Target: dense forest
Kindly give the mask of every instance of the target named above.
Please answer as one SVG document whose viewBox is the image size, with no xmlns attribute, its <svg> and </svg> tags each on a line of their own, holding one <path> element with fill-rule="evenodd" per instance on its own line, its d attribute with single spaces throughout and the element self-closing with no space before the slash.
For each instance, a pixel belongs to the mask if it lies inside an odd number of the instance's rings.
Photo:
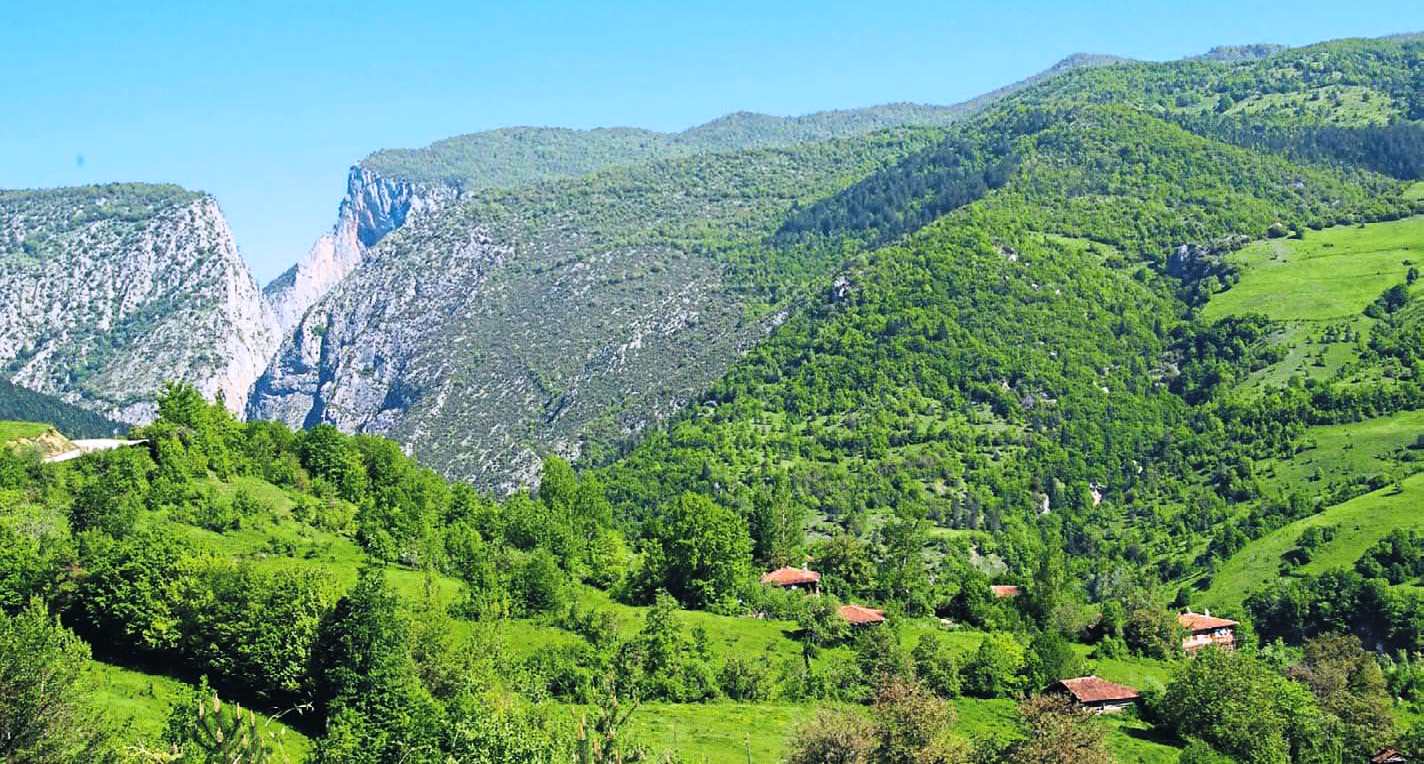
<svg viewBox="0 0 1424 764">
<path fill-rule="evenodd" d="M 237 419 L 188 385 L 171 384 L 158 404 L 158 419 L 129 433 L 143 443 L 49 464 L 22 448 L 0 448 L 0 751 L 8 761 L 207 761 L 310 759 L 319 763 L 712 760 L 637 720 L 689 717 L 695 731 L 749 708 L 757 720 L 718 740 L 717 761 L 882 762 L 1352 762 L 1386 747 L 1424 757 L 1424 527 L 1416 519 L 1424 312 L 1414 257 L 1424 43 L 1407 38 L 1075 69 L 1001 96 L 982 112 L 943 128 L 876 133 L 787 151 L 608 170 L 584 190 L 617 211 L 589 221 L 589 236 L 696 237 L 697 251 L 761 301 L 747 306 L 789 305 L 772 330 L 671 422 L 571 462 L 549 455 L 536 488 L 496 498 L 418 464 L 393 440 Z M 138 741 L 96 702 L 94 666 L 168 678 L 185 686 L 180 700 Z M 615 208 L 628 185 L 666 183 L 674 168 L 698 167 L 710 177 L 693 193 L 654 194 L 666 204 L 720 209 L 725 228 L 636 231 L 636 210 Z M 1092 714 L 1062 681 L 1097 675 L 1133 687 L 1132 708 L 1120 715 Z M 769 179 L 765 165 L 853 165 L 870 173 L 854 184 L 826 181 L 820 170 Z M 762 573 L 787 566 L 814 569 L 816 594 L 763 583 Z M 754 178 L 789 208 L 773 227 L 776 206 L 718 190 Z M 1328 305 L 1306 304 L 1290 280 L 1326 269 Z M 519 191 L 559 216 L 557 183 Z M 821 196 L 803 205 L 796 177 L 820 178 Z M 1195 617 L 1233 649 L 1199 646 Z M 473 199 L 472 217 L 503 191 Z"/>
</svg>

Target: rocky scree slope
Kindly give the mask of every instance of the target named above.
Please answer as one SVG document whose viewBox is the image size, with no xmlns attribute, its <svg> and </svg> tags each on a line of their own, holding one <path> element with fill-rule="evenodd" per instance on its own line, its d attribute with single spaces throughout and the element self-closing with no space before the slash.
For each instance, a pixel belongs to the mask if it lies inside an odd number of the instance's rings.
<svg viewBox="0 0 1424 764">
<path fill-rule="evenodd" d="M 116 184 L 51 190 L 0 192 L 0 375 L 22 387 L 48 394 L 122 422 L 141 423 L 154 417 L 156 396 L 167 379 L 192 381 L 206 396 L 222 394 L 230 407 L 238 411 L 279 341 L 276 321 L 242 260 L 215 199 L 170 185 Z"/>
</svg>

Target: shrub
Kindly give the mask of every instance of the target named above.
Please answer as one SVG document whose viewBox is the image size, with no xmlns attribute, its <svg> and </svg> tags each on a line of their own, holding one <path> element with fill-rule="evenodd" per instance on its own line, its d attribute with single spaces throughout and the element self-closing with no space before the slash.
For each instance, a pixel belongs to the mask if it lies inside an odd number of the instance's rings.
<svg viewBox="0 0 1424 764">
<path fill-rule="evenodd" d="M 961 690 L 961 679 L 958 666 L 948 640 L 938 632 L 930 632 L 923 635 L 912 652 L 912 657 L 916 675 L 925 686 L 940 696 L 948 698 L 957 697 Z"/>
<path fill-rule="evenodd" d="M 564 611 L 567 607 L 571 594 L 566 574 L 559 566 L 552 553 L 544 549 L 538 549 L 526 556 L 516 569 L 510 583 L 510 593 L 514 605 L 522 614 L 537 615 Z"/>
</svg>

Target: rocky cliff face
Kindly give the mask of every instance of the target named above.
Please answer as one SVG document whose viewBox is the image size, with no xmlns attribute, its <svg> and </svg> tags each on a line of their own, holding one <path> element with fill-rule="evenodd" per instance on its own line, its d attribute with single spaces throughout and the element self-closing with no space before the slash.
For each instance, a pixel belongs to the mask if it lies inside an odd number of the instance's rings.
<svg viewBox="0 0 1424 764">
<path fill-rule="evenodd" d="M 320 236 L 304 259 L 266 287 L 264 293 L 284 334 L 291 331 L 309 307 L 360 265 L 366 251 L 391 232 L 404 225 L 407 219 L 442 207 L 458 196 L 454 187 L 439 185 L 420 185 L 398 177 L 385 177 L 360 166 L 352 168 L 348 177 L 347 193 L 339 208 L 338 219 L 332 230 Z"/>
<path fill-rule="evenodd" d="M 220 394 L 237 413 L 280 340 L 276 323 L 240 255 L 215 199 L 170 186 L 118 185 L 37 191 L 0 192 L 0 373 L 20 386 L 52 395 L 123 422 L 141 423 L 155 416 L 154 401 L 165 380 L 189 380 L 208 396 Z"/>
</svg>

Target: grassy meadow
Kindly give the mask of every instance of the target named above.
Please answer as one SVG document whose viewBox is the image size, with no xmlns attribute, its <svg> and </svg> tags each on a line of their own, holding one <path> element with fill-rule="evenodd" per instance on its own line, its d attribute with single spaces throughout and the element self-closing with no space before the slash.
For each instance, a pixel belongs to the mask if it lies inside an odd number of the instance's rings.
<svg viewBox="0 0 1424 764">
<path fill-rule="evenodd" d="M 1403 282 L 1411 263 L 1424 264 L 1424 216 L 1356 227 L 1341 226 L 1320 231 L 1308 231 L 1304 239 L 1271 239 L 1250 244 L 1229 258 L 1243 270 L 1239 284 L 1213 297 L 1204 310 L 1204 317 L 1212 320 L 1228 315 L 1260 313 L 1277 320 L 1322 322 L 1356 317 L 1388 287 Z"/>
<path fill-rule="evenodd" d="M 1316 549 L 1310 561 L 1298 569 L 1301 573 L 1315 573 L 1336 567 L 1351 567 L 1363 552 L 1390 532 L 1399 528 L 1424 529 L 1424 514 L 1418 510 L 1424 503 L 1424 474 L 1417 474 L 1403 480 L 1398 488 L 1392 485 L 1336 505 L 1320 513 L 1291 523 L 1249 543 L 1220 567 L 1211 585 L 1201 598 L 1203 603 L 1215 607 L 1237 606 L 1253 591 L 1279 577 L 1282 555 L 1294 548 L 1301 532 L 1310 527 L 1332 526 L 1337 530 L 1334 538 Z"/>
<path fill-rule="evenodd" d="M 16 421 L 0 420 L 0 443 L 7 443 L 12 441 L 32 438 L 40 436 L 50 429 L 49 425 L 40 423 Z"/>
</svg>

